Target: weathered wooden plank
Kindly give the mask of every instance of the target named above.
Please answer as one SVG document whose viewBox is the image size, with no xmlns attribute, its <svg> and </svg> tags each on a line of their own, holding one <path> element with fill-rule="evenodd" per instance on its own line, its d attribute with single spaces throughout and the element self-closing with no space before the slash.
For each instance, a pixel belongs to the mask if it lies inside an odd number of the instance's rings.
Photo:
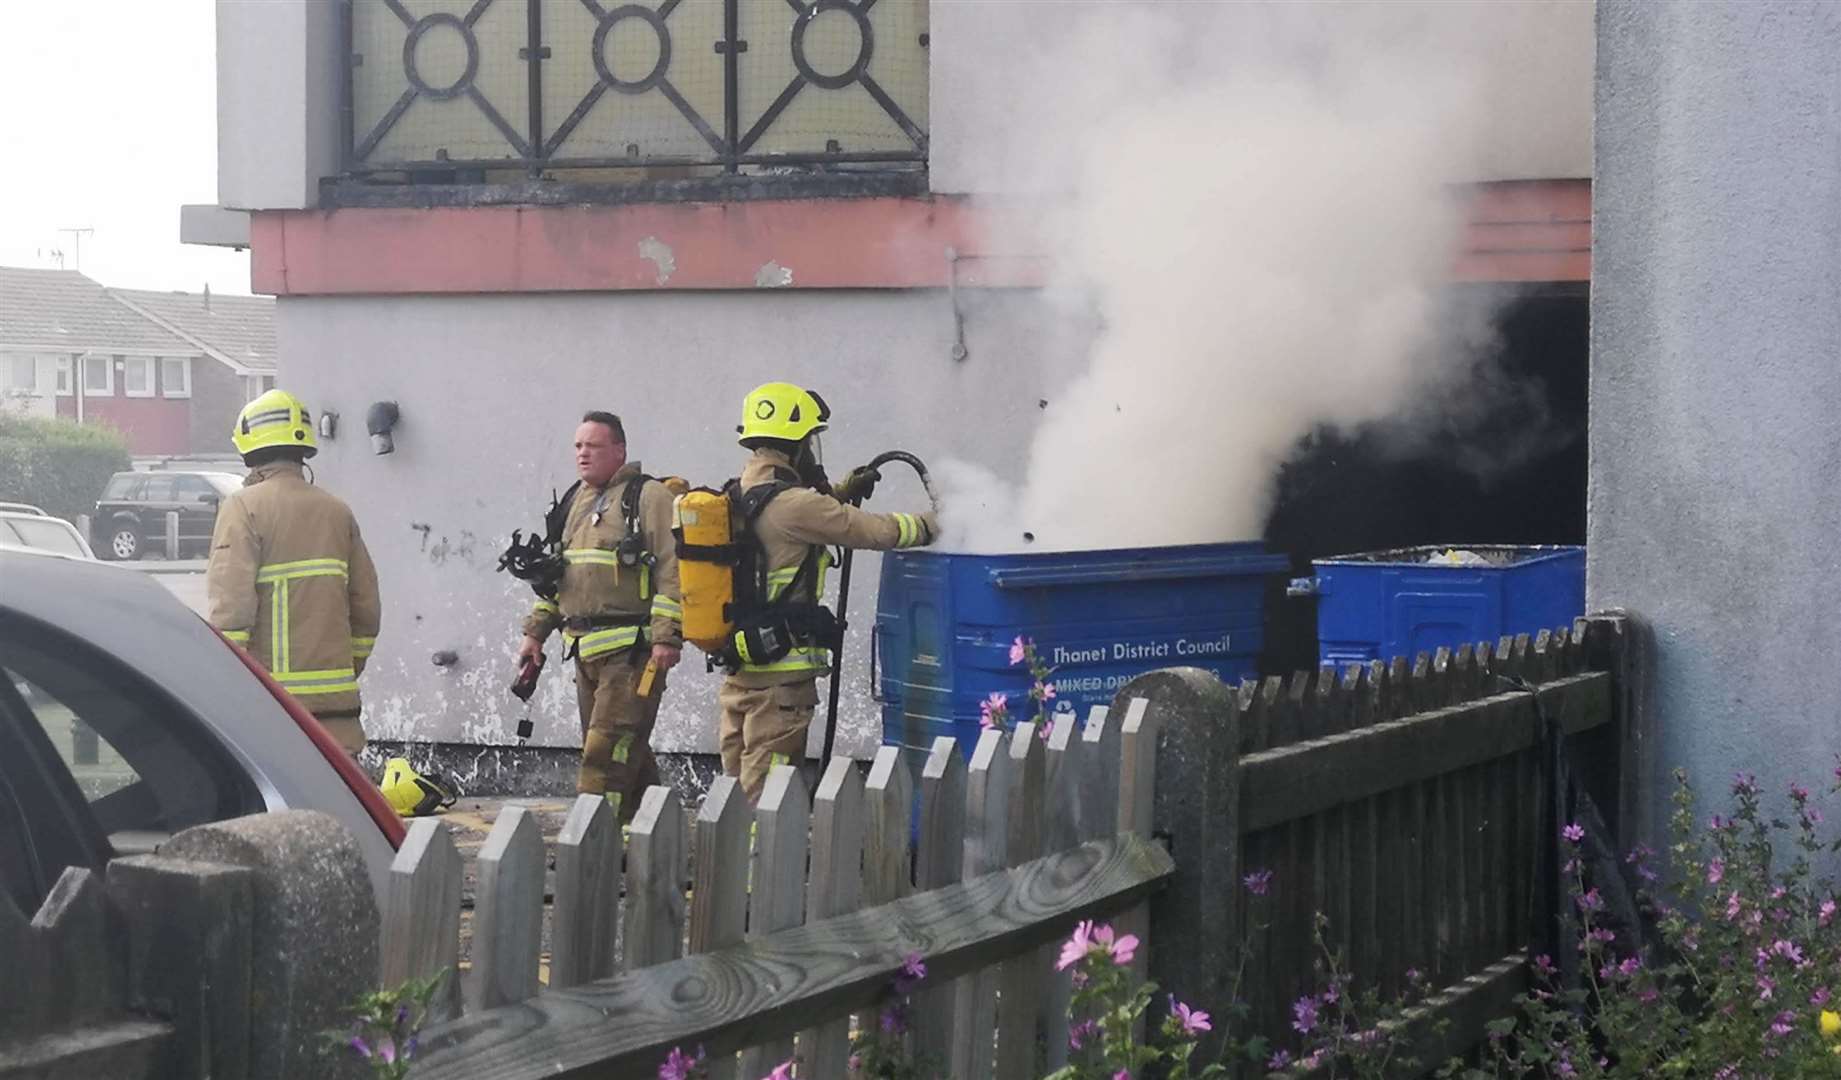
<svg viewBox="0 0 1841 1080">
<path fill-rule="evenodd" d="M 999 968 L 1000 1007 L 996 1058 L 998 1076 L 1026 1076 L 1034 1071 L 1039 1027 L 1043 1012 L 1045 982 L 1051 966 L 1045 946 L 1007 958 Z M 1006 863 L 1018 867 L 1044 854 L 1042 808 L 1044 803 L 1045 753 L 1034 723 L 1019 724 L 1008 747 L 1011 777 L 1006 814 Z"/>
<path fill-rule="evenodd" d="M 385 986 L 396 986 L 412 978 L 447 977 L 430 1012 L 439 1012 L 438 1021 L 459 1013 L 458 931 L 464 867 L 446 823 L 435 818 L 419 818 L 410 823 L 407 834 L 390 867 L 381 932 L 380 978 Z"/>
<path fill-rule="evenodd" d="M 540 827 L 525 807 L 509 806 L 502 810 L 478 856 L 478 873 L 472 951 L 472 981 L 467 1006 L 476 1012 L 522 1001 L 538 994 L 544 883 L 547 861 Z"/>
<path fill-rule="evenodd" d="M 746 796 L 737 778 L 725 775 L 715 778 L 696 814 L 688 945 L 690 953 L 704 953 L 741 942 L 745 936 L 749 885 L 749 809 Z M 706 1067 L 710 1080 L 729 1080 L 736 1075 L 736 1059 L 732 1053 L 709 1056 Z"/>
<path fill-rule="evenodd" d="M 616 970 L 618 910 L 623 842 L 617 812 L 602 795 L 582 794 L 576 797 L 556 842 L 551 961 L 549 988 L 557 989 L 609 976 Z"/>
<path fill-rule="evenodd" d="M 964 851 L 964 877 L 968 879 L 1002 870 L 1007 864 L 1007 819 L 1010 764 L 1006 737 L 995 730 L 985 730 L 976 745 L 967 775 L 966 836 Z M 953 1029 L 955 1041 L 951 1050 L 949 1076 L 993 1076 L 995 1046 L 997 973 L 993 967 L 960 980 L 957 992 Z"/>
<path fill-rule="evenodd" d="M 1400 1019 L 1379 1025 L 1385 1032 L 1400 1032 L 1401 1046 L 1396 1056 L 1422 1062 L 1442 1062 L 1469 1050 L 1485 1039 L 1488 1022 L 1515 1013 L 1516 1002 L 1528 992 L 1526 957 L 1522 952 L 1505 957 L 1441 991 L 1405 1012 Z M 1328 1065 L 1318 1069 L 1295 1072 L 1289 1075 L 1317 1080 L 1334 1075 Z"/>
<path fill-rule="evenodd" d="M 998 960 L 1058 940 L 1080 919 L 1105 918 L 1141 899 L 1175 872 L 1173 863 L 1160 846 L 1129 835 L 1091 842 L 1019 867 L 710 953 L 696 955 L 456 1021 L 424 1032 L 417 1080 L 511 1080 L 653 1075 L 670 1048 L 702 1046 L 713 1055 L 787 1035 L 821 1019 L 871 1005 L 881 996 L 909 953 L 922 953 L 939 979 L 956 979 Z"/>
<path fill-rule="evenodd" d="M 826 768 L 814 798 L 811 843 L 811 866 L 806 899 L 807 925 L 858 910 L 862 900 L 864 808 L 863 779 L 852 760 L 834 757 Z M 850 1045 L 850 1019 L 842 1015 L 800 1034 L 801 1071 L 820 1080 L 841 1080 L 846 1074 Z"/>
<path fill-rule="evenodd" d="M 1282 676 L 1267 676 L 1259 685 L 1249 704 L 1249 708 L 1243 716 L 1243 752 L 1258 752 L 1280 744 L 1274 732 L 1284 695 L 1284 682 Z"/>
<path fill-rule="evenodd" d="M 1079 845 L 1086 837 L 1082 835 L 1080 818 L 1084 802 L 1080 784 L 1085 744 L 1076 724 L 1056 724 L 1045 748 L 1044 776 L 1046 817 L 1043 853 L 1065 850 Z M 1043 964 L 1043 1014 L 1046 1019 L 1046 1061 L 1049 1072 L 1068 1064 L 1068 1043 L 1060 1027 L 1070 1008 L 1072 993 L 1071 972 L 1055 972 L 1051 964 Z"/>
<path fill-rule="evenodd" d="M 1376 919 L 1379 863 L 1377 856 L 1377 844 L 1380 825 L 1380 806 L 1371 798 L 1350 804 L 1349 875 L 1353 906 L 1351 929 L 1352 943 L 1350 960 L 1352 970 L 1371 973 L 1378 970 L 1381 950 Z M 1378 700 L 1379 665 L 1350 665 L 1356 681 L 1350 697 L 1348 731 L 1358 731 L 1373 722 Z"/>
<path fill-rule="evenodd" d="M 1116 810 L 1119 774 L 1118 719 L 1112 716 L 1109 706 L 1096 705 L 1090 711 L 1081 732 L 1082 750 L 1080 788 L 1083 796 L 1079 819 L 1081 840 L 1096 839 L 1112 834 L 1116 827 Z"/>
<path fill-rule="evenodd" d="M 752 860 L 752 889 L 749 912 L 748 941 L 761 940 L 774 933 L 800 927 L 804 922 L 809 820 L 809 801 L 803 775 L 797 766 L 783 765 L 772 767 L 755 811 L 756 844 Z M 742 1053 L 740 1072 L 746 1078 L 761 1077 L 794 1055 L 794 1041 L 790 1034 L 747 1049 Z"/>
<path fill-rule="evenodd" d="M 155 1075 L 183 1077 L 244 1076 L 250 1074 L 250 1014 L 252 931 L 254 915 L 254 873 L 245 867 L 153 856 L 112 859 L 107 868 L 107 894 L 122 926 L 121 942 L 125 947 L 130 1006 L 139 1013 L 157 1015 L 172 1025 L 171 1037 L 164 1040 L 158 1068 L 144 1073 L 78 1070 L 76 1061 L 66 1060 L 64 1075 L 124 1076 Z M 0 1049 L 0 1062 L 14 1061 L 20 1054 L 16 1049 Z"/>
<path fill-rule="evenodd" d="M 16 1042 L 0 1042 L 0 1078 L 7 1080 L 84 1080 L 91 1078 L 156 1077 L 179 1075 L 168 1070 L 174 1029 L 168 1023 L 140 1020 L 125 1020 L 25 1037 Z"/>
<path fill-rule="evenodd" d="M 916 888 L 921 892 L 943 888 L 961 881 L 964 865 L 966 794 L 966 763 L 952 738 L 936 737 L 921 775 L 921 821 L 916 868 Z M 915 1052 L 920 1058 L 942 1065 L 951 1060 L 957 987 L 934 978 L 913 997 L 913 1027 Z"/>
<path fill-rule="evenodd" d="M 914 809 L 911 771 L 903 760 L 901 747 L 884 745 L 877 750 L 864 788 L 865 820 L 863 903 L 871 906 L 898 899 L 912 892 L 910 845 L 910 826 Z"/>
<path fill-rule="evenodd" d="M 682 954 L 685 913 L 684 876 L 687 864 L 685 822 L 676 792 L 668 786 L 654 785 L 647 790 L 629 828 L 627 859 L 626 913 L 621 958 L 623 971 L 629 972 L 676 959 Z"/>
<path fill-rule="evenodd" d="M 1532 745 L 1539 734 L 1532 701 L 1526 694 L 1512 693 L 1375 725 L 1366 729 L 1254 754 L 1242 759 L 1242 832 L 1257 831 L 1334 806 L 1500 757 Z M 1549 684 L 1541 700 L 1570 733 L 1591 729 L 1610 720 L 1609 676 L 1591 672 Z"/>
</svg>

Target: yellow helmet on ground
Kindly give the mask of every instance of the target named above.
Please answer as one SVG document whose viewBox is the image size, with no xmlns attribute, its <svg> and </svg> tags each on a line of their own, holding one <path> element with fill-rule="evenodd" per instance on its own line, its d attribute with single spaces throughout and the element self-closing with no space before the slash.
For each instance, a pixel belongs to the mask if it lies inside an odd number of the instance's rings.
<svg viewBox="0 0 1841 1080">
<path fill-rule="evenodd" d="M 239 454 L 245 455 L 260 449 L 275 447 L 297 447 L 305 450 L 305 457 L 317 453 L 317 444 L 313 430 L 311 412 L 297 397 L 281 389 L 272 389 L 252 400 L 241 411 L 232 432 L 232 440 Z"/>
<path fill-rule="evenodd" d="M 417 773 L 405 758 L 397 757 L 386 761 L 380 789 L 386 800 L 401 817 L 427 816 L 453 804 L 457 797 L 443 787 Z"/>
<path fill-rule="evenodd" d="M 754 439 L 773 439 L 796 443 L 816 432 L 825 430 L 831 414 L 829 408 L 817 393 L 787 382 L 773 382 L 759 386 L 748 394 L 743 403 L 742 423 L 738 426 L 739 440 L 745 447 Z"/>
</svg>

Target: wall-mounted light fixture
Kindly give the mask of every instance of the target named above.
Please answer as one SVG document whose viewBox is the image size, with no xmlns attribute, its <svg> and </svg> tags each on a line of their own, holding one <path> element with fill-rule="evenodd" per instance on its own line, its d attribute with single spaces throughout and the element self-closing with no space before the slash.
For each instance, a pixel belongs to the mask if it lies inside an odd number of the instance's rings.
<svg viewBox="0 0 1841 1080">
<path fill-rule="evenodd" d="M 374 453 L 380 455 L 392 453 L 394 449 L 392 432 L 400 417 L 400 409 L 395 401 L 379 401 L 372 404 L 367 411 L 366 418 L 367 429 L 370 434 Z"/>
</svg>

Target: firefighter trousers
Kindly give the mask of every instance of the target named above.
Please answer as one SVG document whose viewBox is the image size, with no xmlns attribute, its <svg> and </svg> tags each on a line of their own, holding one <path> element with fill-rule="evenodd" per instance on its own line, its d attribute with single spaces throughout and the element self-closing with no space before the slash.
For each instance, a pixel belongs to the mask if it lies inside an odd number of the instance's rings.
<svg viewBox="0 0 1841 1080">
<path fill-rule="evenodd" d="M 347 754 L 356 759 L 366 746 L 366 737 L 359 718 L 359 714 L 355 712 L 342 712 L 315 716 L 321 725 Z"/>
<path fill-rule="evenodd" d="M 738 777 L 750 803 L 757 803 L 772 766 L 783 764 L 804 765 L 808 730 L 817 706 L 816 678 L 769 687 L 740 686 L 735 679 L 725 680 L 720 692 L 721 708 L 720 749 L 724 774 Z"/>
<path fill-rule="evenodd" d="M 622 823 L 631 822 L 646 789 L 660 780 L 650 741 L 666 683 L 666 672 L 656 673 L 649 696 L 639 697 L 636 690 L 650 652 L 635 648 L 600 657 L 576 661 L 576 684 L 583 738 L 577 793 L 603 794 L 615 808 Z"/>
</svg>

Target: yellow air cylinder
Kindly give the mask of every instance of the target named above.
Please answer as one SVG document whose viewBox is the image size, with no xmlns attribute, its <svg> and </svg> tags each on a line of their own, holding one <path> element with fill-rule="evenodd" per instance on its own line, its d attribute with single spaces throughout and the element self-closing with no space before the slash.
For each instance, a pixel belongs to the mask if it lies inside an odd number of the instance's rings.
<svg viewBox="0 0 1841 1080">
<path fill-rule="evenodd" d="M 682 542 L 678 565 L 682 610 L 682 630 L 685 640 L 708 652 L 723 648 L 733 628 L 726 612 L 734 597 L 732 567 L 728 562 L 699 556 L 699 549 L 710 551 L 727 547 L 731 544 L 730 501 L 724 493 L 697 488 L 681 496 L 675 502 L 674 527 Z"/>
</svg>

